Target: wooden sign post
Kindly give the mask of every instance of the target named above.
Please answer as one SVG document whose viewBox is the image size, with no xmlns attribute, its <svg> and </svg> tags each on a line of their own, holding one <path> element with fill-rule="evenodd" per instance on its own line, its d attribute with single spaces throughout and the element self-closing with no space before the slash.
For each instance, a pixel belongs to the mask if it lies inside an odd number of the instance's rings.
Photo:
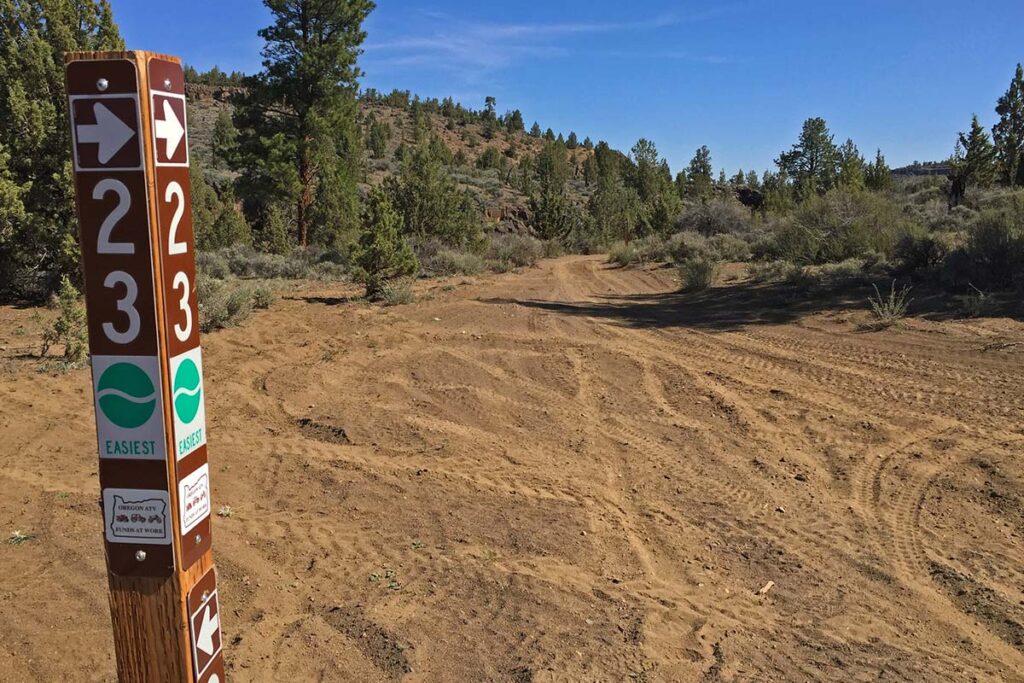
<svg viewBox="0 0 1024 683">
<path fill-rule="evenodd" d="M 94 391 L 104 534 L 118 675 L 121 683 L 223 683 L 224 675 L 216 581 L 211 549 L 211 489 L 206 447 L 205 402 L 195 275 L 195 249 L 191 210 L 184 74 L 179 59 L 142 52 L 69 53 L 66 57 L 66 77 Z"/>
</svg>

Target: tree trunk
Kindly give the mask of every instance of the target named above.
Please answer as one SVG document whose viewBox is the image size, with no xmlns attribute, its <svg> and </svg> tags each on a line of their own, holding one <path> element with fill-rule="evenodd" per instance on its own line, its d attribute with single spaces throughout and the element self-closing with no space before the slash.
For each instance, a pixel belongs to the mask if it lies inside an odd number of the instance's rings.
<svg viewBox="0 0 1024 683">
<path fill-rule="evenodd" d="M 300 181 L 302 186 L 297 205 L 297 222 L 299 245 L 304 248 L 308 246 L 308 236 L 310 219 L 309 212 L 313 199 L 313 175 L 312 164 L 304 154 L 300 161 L 299 168 Z"/>
</svg>

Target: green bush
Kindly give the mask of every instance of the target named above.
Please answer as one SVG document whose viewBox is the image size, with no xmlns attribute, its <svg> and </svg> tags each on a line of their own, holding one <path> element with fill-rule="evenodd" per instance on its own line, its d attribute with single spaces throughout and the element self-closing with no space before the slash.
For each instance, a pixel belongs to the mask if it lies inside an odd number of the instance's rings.
<svg viewBox="0 0 1024 683">
<path fill-rule="evenodd" d="M 678 267 L 681 279 L 685 290 L 692 292 L 703 291 L 713 286 L 718 274 L 719 262 L 708 256 L 699 256 L 685 259 Z"/>
<path fill-rule="evenodd" d="M 277 299 L 276 294 L 272 288 L 265 286 L 258 286 L 252 290 L 252 304 L 255 309 L 269 309 Z"/>
<path fill-rule="evenodd" d="M 775 251 L 777 257 L 797 263 L 814 264 L 842 261 L 849 258 L 861 256 L 870 251 L 891 255 L 902 236 L 914 230 L 914 224 L 909 221 L 893 201 L 876 193 L 838 189 L 821 196 L 812 196 L 799 207 L 789 219 L 780 223 L 775 232 Z"/>
<path fill-rule="evenodd" d="M 745 207 L 733 198 L 719 198 L 704 204 L 697 204 L 686 208 L 681 215 L 677 224 L 677 229 L 681 231 L 695 231 L 707 236 L 726 233 L 746 233 L 752 229 L 752 220 L 750 210 Z"/>
<path fill-rule="evenodd" d="M 667 250 L 672 262 L 679 264 L 690 258 L 709 254 L 708 238 L 698 233 L 690 231 L 675 233 L 668 241 Z"/>
<path fill-rule="evenodd" d="M 749 270 L 750 278 L 755 282 L 763 283 L 783 281 L 788 279 L 794 270 L 799 270 L 799 268 L 789 261 L 761 261 L 752 263 Z"/>
<path fill-rule="evenodd" d="M 486 267 L 484 259 L 478 254 L 450 249 L 442 249 L 420 257 L 421 269 L 425 275 L 436 276 L 475 275 L 484 271 Z"/>
<path fill-rule="evenodd" d="M 510 265 L 514 268 L 534 266 L 543 256 L 543 244 L 535 238 L 523 235 L 498 235 L 490 240 L 486 253 L 486 259 L 491 262 L 496 262 Z"/>
<path fill-rule="evenodd" d="M 909 296 L 912 289 L 908 285 L 898 290 L 894 279 L 889 294 L 884 296 L 879 291 L 877 285 L 874 286 L 875 296 L 869 299 L 874 322 L 872 326 L 876 329 L 883 329 L 893 326 L 902 320 L 906 315 L 909 305 L 912 301 Z"/>
<path fill-rule="evenodd" d="M 659 235 L 653 234 L 639 239 L 633 242 L 637 260 L 642 263 L 649 263 L 667 261 L 670 257 L 668 241 Z"/>
<path fill-rule="evenodd" d="M 627 267 L 638 261 L 637 251 L 633 244 L 629 244 L 620 241 L 615 243 L 610 247 L 608 257 L 608 262 L 621 267 Z"/>
<path fill-rule="evenodd" d="M 388 281 L 382 284 L 379 294 L 380 301 L 386 306 L 391 306 L 406 305 L 412 303 L 415 299 L 411 278 L 402 278 L 400 279 Z"/>
<path fill-rule="evenodd" d="M 721 233 L 715 235 L 708 239 L 707 244 L 707 249 L 718 257 L 719 260 L 730 262 L 744 262 L 750 259 L 751 255 L 751 248 L 747 241 L 732 234 Z"/>
<path fill-rule="evenodd" d="M 80 294 L 67 276 L 62 276 L 60 288 L 55 298 L 55 304 L 59 314 L 52 327 L 43 334 L 42 356 L 46 356 L 52 346 L 58 343 L 64 347 L 63 360 L 68 367 L 79 367 L 86 362 L 88 354 L 86 312 L 80 301 Z"/>
<path fill-rule="evenodd" d="M 950 239 L 941 236 L 914 231 L 906 234 L 897 243 L 894 254 L 896 261 L 901 267 L 904 272 L 912 273 L 932 271 L 943 263 L 949 252 Z"/>
<path fill-rule="evenodd" d="M 968 231 L 964 252 L 969 263 L 969 272 L 974 285 L 995 289 L 1009 289 L 1019 283 L 1024 275 L 1024 201 L 1012 209 L 982 212 Z"/>
<path fill-rule="evenodd" d="M 196 285 L 199 304 L 199 325 L 202 332 L 207 333 L 221 329 L 237 326 L 249 317 L 253 308 L 253 293 L 248 287 L 209 277 L 201 274 L 197 279 Z"/>
</svg>

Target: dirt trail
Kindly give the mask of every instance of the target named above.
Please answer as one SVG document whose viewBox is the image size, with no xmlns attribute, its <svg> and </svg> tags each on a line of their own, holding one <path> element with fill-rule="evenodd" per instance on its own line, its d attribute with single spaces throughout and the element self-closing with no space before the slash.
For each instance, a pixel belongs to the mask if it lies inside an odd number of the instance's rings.
<svg viewBox="0 0 1024 683">
<path fill-rule="evenodd" d="M 338 302 L 338 292 L 309 292 L 287 298 L 243 327 L 204 338 L 215 501 L 233 510 L 214 525 L 232 681 L 1024 681 L 1024 353 L 1019 346 L 982 350 L 990 341 L 1024 338 L 1024 325 L 1006 320 L 955 322 L 910 321 L 901 331 L 859 332 L 860 313 L 841 309 L 797 312 L 777 301 L 768 316 L 724 288 L 703 296 L 679 295 L 670 270 L 616 270 L 594 257 L 567 257 L 515 274 L 432 288 L 417 305 L 389 309 Z M 29 319 L 28 311 L 0 310 L 0 531 L 30 529 L 37 537 L 22 546 L 0 545 L 0 681 L 113 680 L 87 372 L 36 374 L 14 356 L 21 342 L 8 332 Z"/>
</svg>

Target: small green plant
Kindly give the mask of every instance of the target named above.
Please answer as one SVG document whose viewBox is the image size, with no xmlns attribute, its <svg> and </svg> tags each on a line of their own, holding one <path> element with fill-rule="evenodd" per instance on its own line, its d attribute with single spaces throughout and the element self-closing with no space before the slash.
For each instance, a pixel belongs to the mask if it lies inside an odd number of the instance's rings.
<svg viewBox="0 0 1024 683">
<path fill-rule="evenodd" d="M 17 530 L 11 533 L 7 541 L 9 545 L 21 545 L 35 538 L 35 534 L 18 530 Z"/>
<path fill-rule="evenodd" d="M 217 515 L 223 518 L 229 518 L 233 516 L 234 512 L 232 506 L 224 505 L 218 510 Z"/>
<path fill-rule="evenodd" d="M 713 286 L 716 280 L 719 269 L 719 262 L 707 256 L 698 256 L 685 259 L 678 267 L 681 280 L 686 291 L 694 292 L 703 291 Z"/>
<path fill-rule="evenodd" d="M 252 293 L 252 302 L 253 308 L 263 310 L 269 309 L 276 300 L 276 295 L 273 289 L 267 286 L 257 286 Z"/>
<path fill-rule="evenodd" d="M 396 591 L 401 590 L 401 585 L 398 579 L 397 571 L 386 567 L 383 572 L 378 572 L 372 573 L 369 577 L 370 583 L 383 583 L 389 590 Z"/>
<path fill-rule="evenodd" d="M 636 249 L 633 245 L 622 242 L 617 242 L 610 247 L 608 258 L 609 263 L 622 267 L 626 267 L 636 262 L 638 257 Z"/>
<path fill-rule="evenodd" d="M 869 299 L 874 320 L 874 328 L 879 329 L 889 328 L 900 322 L 905 317 L 912 299 L 910 298 L 911 286 L 905 286 L 898 289 L 895 279 L 892 283 L 890 292 L 887 296 L 883 296 L 876 285 L 873 285 L 876 296 Z"/>
<path fill-rule="evenodd" d="M 53 345 L 60 344 L 64 346 L 63 359 L 68 368 L 83 366 L 87 358 L 87 340 L 86 313 L 79 299 L 79 292 L 68 278 L 64 275 L 56 300 L 56 307 L 59 312 L 59 316 L 50 329 L 44 333 L 41 355 L 45 357 Z"/>
<path fill-rule="evenodd" d="M 386 306 L 391 306 L 406 305 L 412 303 L 415 299 L 411 279 L 403 278 L 398 280 L 394 280 L 386 282 L 380 287 L 379 298 Z"/>
</svg>

